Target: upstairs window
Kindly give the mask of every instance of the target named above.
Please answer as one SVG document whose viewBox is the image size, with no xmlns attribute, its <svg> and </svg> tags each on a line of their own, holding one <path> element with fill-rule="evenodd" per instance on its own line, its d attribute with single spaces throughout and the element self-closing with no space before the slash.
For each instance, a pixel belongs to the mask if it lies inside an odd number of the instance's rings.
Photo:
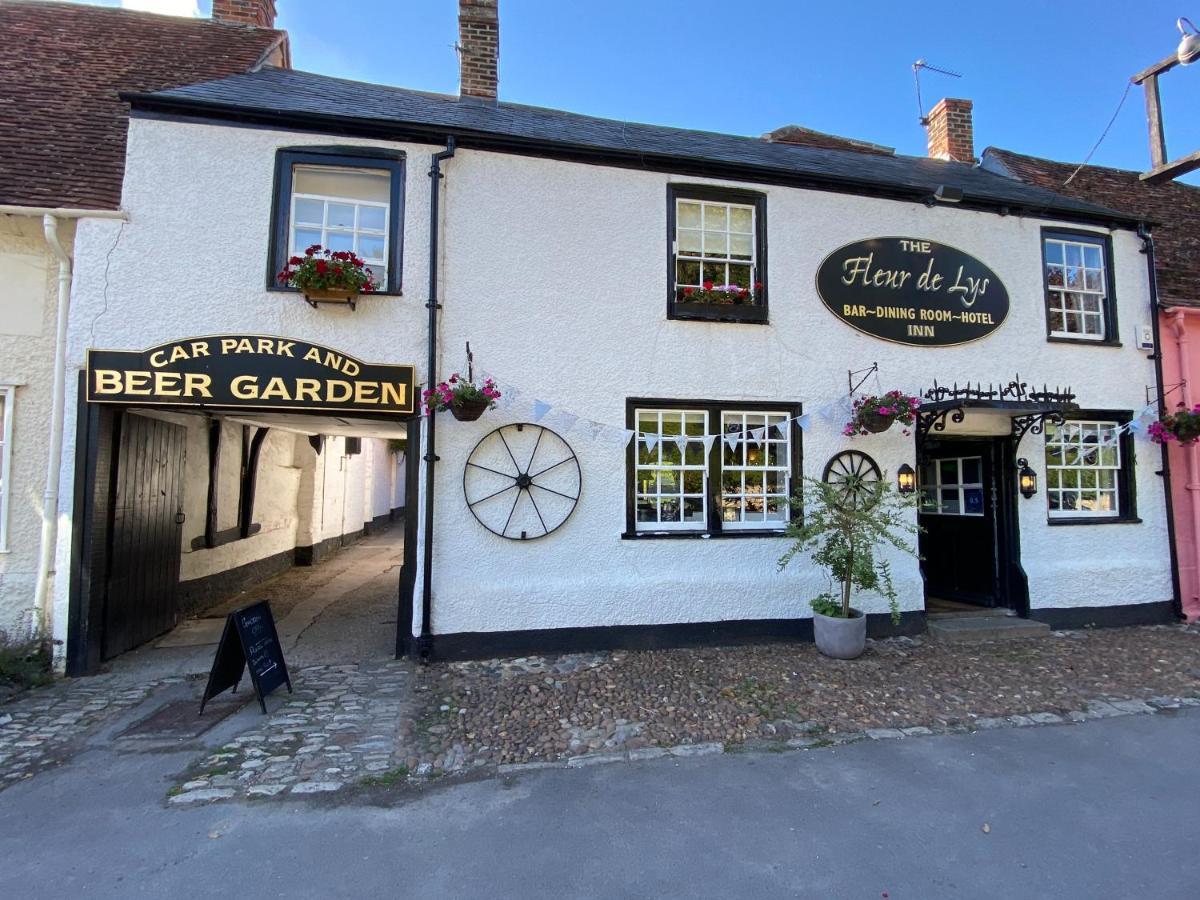
<svg viewBox="0 0 1200 900">
<path fill-rule="evenodd" d="M 702 319 L 751 322 L 767 321 L 765 197 L 761 194 L 710 187 L 671 185 L 668 189 L 669 290 L 668 317 L 678 319 Z"/>
<path fill-rule="evenodd" d="M 380 293 L 399 293 L 401 288 L 400 269 L 402 232 L 404 167 L 402 157 L 370 148 L 301 149 L 279 151 L 277 158 L 274 221 L 269 287 L 283 290 L 274 277 L 290 257 L 302 255 L 313 244 L 335 251 L 351 251 L 365 260 L 381 286 Z"/>
<path fill-rule="evenodd" d="M 1091 233 L 1044 230 L 1043 237 L 1044 279 L 1046 294 L 1048 333 L 1051 339 L 1116 343 L 1117 335 L 1111 273 L 1111 243 L 1107 237 Z"/>
</svg>

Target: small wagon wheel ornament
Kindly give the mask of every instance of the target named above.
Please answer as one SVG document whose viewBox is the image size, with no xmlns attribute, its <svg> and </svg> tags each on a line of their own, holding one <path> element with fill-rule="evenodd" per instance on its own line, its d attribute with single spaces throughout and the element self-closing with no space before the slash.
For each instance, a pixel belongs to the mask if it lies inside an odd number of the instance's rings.
<svg viewBox="0 0 1200 900">
<path fill-rule="evenodd" d="M 868 455 L 856 450 L 846 450 L 838 453 L 831 458 L 826 465 L 821 480 L 834 486 L 838 493 L 841 507 L 846 510 L 867 509 L 877 502 L 879 489 L 882 479 L 882 473 L 876 462 Z"/>
<path fill-rule="evenodd" d="M 515 423 L 498 428 L 483 437 L 469 455 L 463 474 L 464 495 L 469 509 L 480 524 L 497 536 L 512 540 L 531 540 L 544 537 L 563 525 L 578 503 L 581 486 L 581 470 L 576 456 L 569 444 L 554 431 L 534 423 Z"/>
</svg>

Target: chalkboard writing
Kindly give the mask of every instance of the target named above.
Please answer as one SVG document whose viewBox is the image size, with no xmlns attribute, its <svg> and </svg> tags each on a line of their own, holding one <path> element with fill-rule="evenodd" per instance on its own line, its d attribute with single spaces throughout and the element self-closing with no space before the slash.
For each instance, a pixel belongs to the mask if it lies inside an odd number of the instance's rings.
<svg viewBox="0 0 1200 900">
<path fill-rule="evenodd" d="M 207 701 L 228 689 L 236 690 L 247 667 L 262 710 L 266 714 L 265 696 L 283 684 L 292 692 L 290 678 L 279 641 L 272 613 L 268 601 L 261 601 L 228 614 L 201 704 L 201 715 Z"/>
</svg>

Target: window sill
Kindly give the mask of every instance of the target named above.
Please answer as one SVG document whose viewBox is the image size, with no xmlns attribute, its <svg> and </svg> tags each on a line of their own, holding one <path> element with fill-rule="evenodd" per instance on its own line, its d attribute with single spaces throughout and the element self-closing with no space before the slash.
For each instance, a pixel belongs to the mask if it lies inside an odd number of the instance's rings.
<svg viewBox="0 0 1200 900">
<path fill-rule="evenodd" d="M 638 541 L 643 540 L 672 539 L 715 540 L 749 538 L 787 538 L 785 530 L 772 530 L 741 530 L 715 533 L 704 531 L 625 532 L 620 535 L 621 539 Z"/>
<path fill-rule="evenodd" d="M 1075 345 L 1112 347 L 1123 347 L 1122 341 L 1117 340 L 1091 340 L 1080 338 L 1051 335 L 1047 335 L 1046 341 L 1052 343 L 1059 343 Z"/>
<path fill-rule="evenodd" d="M 1105 517 L 1073 517 L 1049 518 L 1046 523 L 1051 526 L 1076 526 L 1118 524 L 1142 524 L 1143 520 L 1137 517 L 1109 516 Z"/>
<path fill-rule="evenodd" d="M 359 299 L 367 299 L 378 296 L 397 297 L 403 297 L 403 290 L 387 291 L 378 290 L 372 292 L 359 294 Z M 266 289 L 268 293 L 279 294 L 288 294 L 303 298 L 303 293 L 297 289 L 271 286 Z"/>
<path fill-rule="evenodd" d="M 737 306 L 720 304 L 686 303 L 674 302 L 668 308 L 668 319 L 728 322 L 761 325 L 768 325 L 767 310 L 764 306 Z"/>
</svg>

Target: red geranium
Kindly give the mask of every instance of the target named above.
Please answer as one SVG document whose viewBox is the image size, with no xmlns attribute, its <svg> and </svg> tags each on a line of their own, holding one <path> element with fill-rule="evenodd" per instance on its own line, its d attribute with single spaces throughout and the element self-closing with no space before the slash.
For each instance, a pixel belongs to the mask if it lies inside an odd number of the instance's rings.
<svg viewBox="0 0 1200 900">
<path fill-rule="evenodd" d="M 378 289 L 374 274 L 363 259 L 348 251 L 331 251 L 316 244 L 305 249 L 303 257 L 293 256 L 288 261 L 288 265 L 276 276 L 280 282 L 303 291 L 312 290 L 343 290 L 370 293 Z"/>
</svg>

